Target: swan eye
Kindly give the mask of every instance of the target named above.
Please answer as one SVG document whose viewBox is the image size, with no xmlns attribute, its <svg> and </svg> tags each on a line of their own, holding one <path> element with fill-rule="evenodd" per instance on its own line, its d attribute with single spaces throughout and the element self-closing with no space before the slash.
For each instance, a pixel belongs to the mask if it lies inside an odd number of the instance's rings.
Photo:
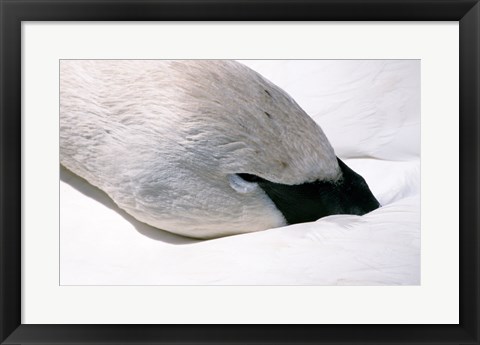
<svg viewBox="0 0 480 345">
<path fill-rule="evenodd" d="M 240 193 L 248 193 L 254 191 L 258 186 L 257 182 L 262 179 L 254 175 L 248 174 L 232 174 L 228 176 L 230 185 L 234 190 Z"/>
</svg>

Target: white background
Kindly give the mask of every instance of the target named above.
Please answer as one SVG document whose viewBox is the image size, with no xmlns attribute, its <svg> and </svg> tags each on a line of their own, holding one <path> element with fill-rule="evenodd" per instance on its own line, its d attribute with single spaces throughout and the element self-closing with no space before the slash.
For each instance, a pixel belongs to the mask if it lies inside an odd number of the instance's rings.
<svg viewBox="0 0 480 345">
<path fill-rule="evenodd" d="M 71 24 L 27 23 L 23 26 L 23 213 L 23 304 L 22 322 L 27 323 L 458 323 L 458 23 L 362 24 L 328 23 L 199 24 L 183 23 L 155 24 Z M 123 286 L 115 287 L 59 287 L 58 272 L 59 251 L 58 224 L 58 61 L 62 58 L 143 58 L 322 59 L 386 59 L 422 59 L 422 287 L 198 287 Z M 442 185 L 442 194 L 449 202 L 439 198 L 437 185 Z"/>
</svg>

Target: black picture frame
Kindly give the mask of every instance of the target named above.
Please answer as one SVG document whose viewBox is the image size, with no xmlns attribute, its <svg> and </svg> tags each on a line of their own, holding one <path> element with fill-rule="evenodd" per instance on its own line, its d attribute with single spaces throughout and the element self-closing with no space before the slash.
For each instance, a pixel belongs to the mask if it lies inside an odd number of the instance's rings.
<svg viewBox="0 0 480 345">
<path fill-rule="evenodd" d="M 479 202 L 479 152 L 480 6 L 478 0 L 281 0 L 176 0 L 124 0 L 120 1 L 64 0 L 0 0 L 1 22 L 1 39 L 0 190 L 0 285 L 0 343 L 5 344 L 98 344 L 102 343 L 135 344 L 322 344 L 332 343 L 353 344 L 393 343 L 398 344 L 479 344 L 479 315 L 478 311 L 479 293 Z M 21 324 L 21 73 L 21 21 L 92 21 L 167 21 L 172 20 L 195 21 L 207 20 L 238 21 L 300 21 L 458 21 L 460 29 L 460 203 L 459 207 L 460 217 L 460 323 L 456 325 L 193 325 L 43 325 Z"/>
</svg>

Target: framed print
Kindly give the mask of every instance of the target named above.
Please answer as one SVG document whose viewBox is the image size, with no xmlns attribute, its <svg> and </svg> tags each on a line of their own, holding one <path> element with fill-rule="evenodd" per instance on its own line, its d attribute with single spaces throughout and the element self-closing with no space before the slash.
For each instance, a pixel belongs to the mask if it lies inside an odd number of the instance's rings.
<svg viewBox="0 0 480 345">
<path fill-rule="evenodd" d="M 1 344 L 82 343 L 256 343 L 300 344 L 305 343 L 425 343 L 478 344 L 478 225 L 479 1 L 316 1 L 277 2 L 51 1 L 21 2 L 2 0 L 1 181 L 1 309 L 0 338 Z"/>
</svg>

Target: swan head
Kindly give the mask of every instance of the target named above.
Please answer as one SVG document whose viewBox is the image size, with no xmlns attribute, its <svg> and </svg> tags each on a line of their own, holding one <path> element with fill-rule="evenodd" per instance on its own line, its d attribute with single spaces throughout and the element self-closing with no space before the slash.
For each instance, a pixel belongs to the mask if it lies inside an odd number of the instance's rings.
<svg viewBox="0 0 480 345">
<path fill-rule="evenodd" d="M 233 61 L 166 61 L 118 62 L 114 65 L 104 66 L 100 60 L 93 68 L 101 86 L 99 102 L 108 116 L 102 116 L 101 126 L 109 128 L 102 132 L 102 144 L 96 147 L 97 152 L 87 152 L 91 146 L 82 155 L 90 168 L 81 175 L 107 192 L 118 205 L 139 220 L 161 229 L 195 238 L 210 238 L 262 230 L 303 222 L 314 221 L 322 217 L 335 214 L 351 214 L 362 215 L 380 207 L 365 180 L 337 158 L 333 149 L 322 130 L 287 93 L 244 65 Z M 61 151 L 62 163 L 75 172 L 82 166 L 67 149 Z M 61 118 L 63 128 L 79 125 L 67 117 L 68 95 L 63 93 L 62 100 L 64 105 Z M 71 135 L 62 139 L 61 145 L 68 147 L 73 139 Z"/>
</svg>

